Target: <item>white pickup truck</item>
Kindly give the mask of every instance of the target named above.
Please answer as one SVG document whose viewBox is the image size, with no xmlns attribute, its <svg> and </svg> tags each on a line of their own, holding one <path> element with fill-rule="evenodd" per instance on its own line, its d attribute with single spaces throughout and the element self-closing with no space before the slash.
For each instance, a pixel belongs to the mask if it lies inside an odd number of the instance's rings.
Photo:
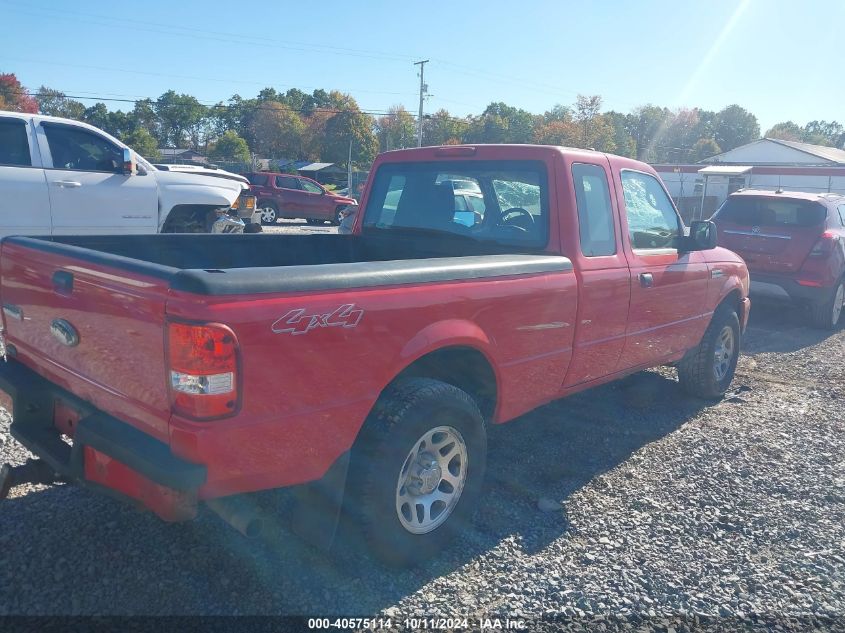
<svg viewBox="0 0 845 633">
<path fill-rule="evenodd" d="M 0 111 L 0 235 L 31 235 L 211 232 L 215 221 L 225 214 L 228 219 L 238 216 L 245 224 L 244 232 L 260 232 L 260 216 L 255 207 L 255 198 L 250 196 L 247 179 L 234 173 L 209 168 L 173 166 L 156 168 L 124 144 L 96 127 L 68 119 L 21 113 Z"/>
</svg>

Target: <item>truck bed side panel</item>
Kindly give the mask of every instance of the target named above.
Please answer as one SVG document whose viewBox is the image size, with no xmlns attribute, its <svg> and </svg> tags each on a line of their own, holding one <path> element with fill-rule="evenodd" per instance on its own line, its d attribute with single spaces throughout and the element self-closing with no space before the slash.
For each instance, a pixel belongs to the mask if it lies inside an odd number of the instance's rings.
<svg viewBox="0 0 845 633">
<path fill-rule="evenodd" d="M 492 278 L 281 295 L 205 297 L 175 291 L 168 305 L 168 318 L 189 318 L 226 323 L 238 336 L 243 362 L 243 407 L 238 417 L 201 425 L 174 416 L 171 421 L 171 449 L 180 457 L 195 462 L 202 454 L 209 465 L 208 482 L 200 494 L 208 496 L 301 483 L 321 477 L 336 459 L 349 448 L 382 389 L 416 358 L 444 346 L 470 346 L 489 357 L 499 384 L 497 421 L 505 421 L 552 398 L 560 387 L 570 359 L 577 302 L 577 282 L 573 271 L 565 271 Z M 337 309 L 350 305 L 344 317 Z"/>
</svg>

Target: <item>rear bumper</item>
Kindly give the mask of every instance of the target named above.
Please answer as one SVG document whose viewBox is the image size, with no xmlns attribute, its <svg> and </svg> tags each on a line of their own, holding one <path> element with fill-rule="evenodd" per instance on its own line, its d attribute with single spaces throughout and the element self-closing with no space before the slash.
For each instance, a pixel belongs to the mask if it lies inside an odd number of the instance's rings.
<svg viewBox="0 0 845 633">
<path fill-rule="evenodd" d="M 827 300 L 833 291 L 833 286 L 810 286 L 799 284 L 793 276 L 759 273 L 751 272 L 751 279 L 750 294 L 756 297 L 801 303 L 815 303 Z"/>
<path fill-rule="evenodd" d="M 166 520 L 173 521 L 190 519 L 195 515 L 199 489 L 207 480 L 206 466 L 188 462 L 174 456 L 167 445 L 129 425 L 95 408 L 46 380 L 17 361 L 10 359 L 0 363 L 0 388 L 11 397 L 13 404 L 11 435 L 30 451 L 50 465 L 62 478 L 103 491 L 147 508 Z M 55 425 L 54 413 L 58 401 L 70 406 L 80 414 L 71 443 L 66 442 Z"/>
</svg>

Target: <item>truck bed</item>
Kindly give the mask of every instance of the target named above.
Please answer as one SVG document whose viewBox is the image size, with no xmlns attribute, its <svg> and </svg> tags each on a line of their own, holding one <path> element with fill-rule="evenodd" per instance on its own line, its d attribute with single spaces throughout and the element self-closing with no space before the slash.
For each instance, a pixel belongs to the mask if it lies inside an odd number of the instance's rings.
<svg viewBox="0 0 845 633">
<path fill-rule="evenodd" d="M 222 295 L 290 292 L 339 289 L 408 283 L 419 283 L 566 270 L 572 268 L 568 260 L 558 255 L 515 251 L 514 247 L 480 242 L 458 236 L 390 235 L 343 236 L 339 235 L 200 235 L 174 234 L 151 236 L 62 236 L 38 238 L 12 237 L 3 242 L 164 280 L 171 289 L 205 295 Z"/>
</svg>

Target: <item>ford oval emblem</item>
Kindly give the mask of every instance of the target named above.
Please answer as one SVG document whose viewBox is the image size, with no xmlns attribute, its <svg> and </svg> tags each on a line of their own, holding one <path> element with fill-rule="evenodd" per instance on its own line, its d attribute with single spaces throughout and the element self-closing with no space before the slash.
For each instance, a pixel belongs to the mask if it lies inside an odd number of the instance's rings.
<svg viewBox="0 0 845 633">
<path fill-rule="evenodd" d="M 53 336 L 61 343 L 66 346 L 71 347 L 77 346 L 79 343 L 79 334 L 73 325 L 63 319 L 56 319 L 52 321 L 50 330 Z"/>
<path fill-rule="evenodd" d="M 760 230 L 760 226 L 752 226 L 752 228 L 751 230 L 753 234 L 759 234 L 761 229 Z"/>
</svg>

